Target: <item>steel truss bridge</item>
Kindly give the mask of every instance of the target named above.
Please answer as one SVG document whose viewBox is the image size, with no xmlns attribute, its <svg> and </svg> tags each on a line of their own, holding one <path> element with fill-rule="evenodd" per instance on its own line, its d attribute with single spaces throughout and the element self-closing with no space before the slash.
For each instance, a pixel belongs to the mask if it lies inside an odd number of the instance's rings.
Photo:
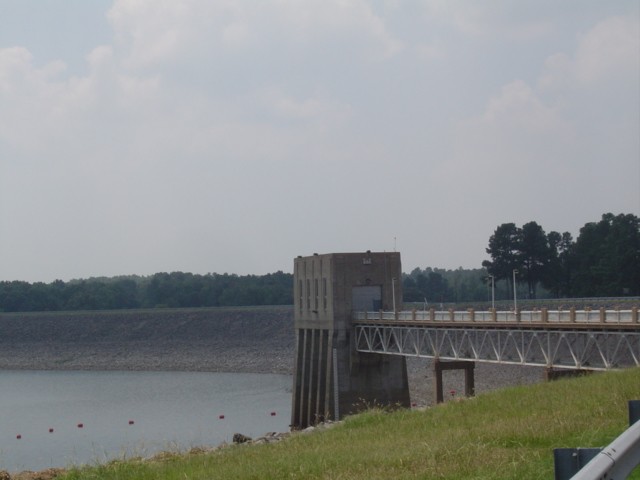
<svg viewBox="0 0 640 480">
<path fill-rule="evenodd" d="M 487 311 L 444 311 L 354 312 L 352 317 L 357 351 L 382 354 L 435 358 L 441 360 L 462 360 L 571 369 L 604 370 L 640 365 L 640 325 L 638 307 L 628 310 L 545 310 L 509 312 Z"/>
</svg>

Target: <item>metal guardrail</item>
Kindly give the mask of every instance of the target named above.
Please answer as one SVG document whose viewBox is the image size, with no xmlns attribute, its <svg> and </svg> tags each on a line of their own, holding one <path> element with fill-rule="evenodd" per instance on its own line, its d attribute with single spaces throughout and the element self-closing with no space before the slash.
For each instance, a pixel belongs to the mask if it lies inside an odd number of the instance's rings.
<svg viewBox="0 0 640 480">
<path fill-rule="evenodd" d="M 596 309 L 603 306 L 609 309 L 616 307 L 628 309 L 634 306 L 640 306 L 640 297 L 635 296 L 631 297 L 595 297 L 573 298 L 548 298 L 536 299 L 518 298 L 518 305 L 525 309 L 543 308 L 556 309 L 568 309 L 571 307 L 582 309 L 588 306 Z M 439 303 L 435 301 L 431 301 L 428 306 L 437 306 L 442 310 L 455 309 L 464 310 L 468 308 L 474 308 L 478 310 L 489 309 L 492 305 L 491 301 L 461 302 L 449 302 Z M 492 304 L 499 310 L 507 310 L 513 307 L 513 299 L 508 300 L 497 300 Z M 425 304 L 422 302 L 404 302 L 404 305 L 409 308 L 423 309 Z"/>
<path fill-rule="evenodd" d="M 554 449 L 554 462 L 555 480 L 586 480 L 619 479 L 627 478 L 640 463 L 640 420 L 640 400 L 629 401 L 629 409 L 630 427 L 605 448 L 601 449 Z"/>
<path fill-rule="evenodd" d="M 603 308 L 592 310 L 577 310 L 573 308 L 566 310 L 550 310 L 546 309 L 536 310 L 501 311 L 494 310 L 482 311 L 476 311 L 472 309 L 465 311 L 450 310 L 446 311 L 440 311 L 433 309 L 427 310 L 363 312 L 353 312 L 353 319 L 360 322 L 374 321 L 389 322 L 453 323 L 490 323 L 551 324 L 555 323 L 568 324 L 589 324 L 634 325 L 640 326 L 639 310 L 636 306 L 627 310 L 607 310 Z"/>
</svg>

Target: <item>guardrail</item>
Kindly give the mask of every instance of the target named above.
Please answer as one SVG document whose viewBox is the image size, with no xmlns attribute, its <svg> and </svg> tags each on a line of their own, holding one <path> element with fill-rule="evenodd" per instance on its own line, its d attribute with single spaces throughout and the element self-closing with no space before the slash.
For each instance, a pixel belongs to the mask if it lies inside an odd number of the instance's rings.
<svg viewBox="0 0 640 480">
<path fill-rule="evenodd" d="M 640 420 L 640 400 L 629 401 L 629 427 L 609 445 L 602 449 L 595 448 L 579 449 L 564 448 L 554 450 L 554 466 L 555 480 L 587 480 L 618 479 L 627 478 L 640 463 Z"/>
<path fill-rule="evenodd" d="M 596 309 L 602 307 L 609 309 L 619 308 L 622 309 L 629 309 L 634 306 L 640 306 L 640 297 L 636 296 L 632 297 L 595 297 L 573 298 L 552 298 L 530 299 L 523 297 L 518 299 L 518 306 L 528 310 L 546 308 L 554 310 L 559 309 L 568 309 L 572 307 L 579 309 L 584 309 L 588 307 Z M 477 310 L 482 310 L 494 307 L 500 310 L 507 310 L 513 307 L 513 299 L 508 300 L 496 300 L 492 306 L 492 301 L 460 302 L 449 302 L 439 303 L 433 300 L 428 304 L 427 308 L 432 306 L 441 310 L 457 309 L 462 310 L 469 308 L 473 308 Z M 423 309 L 425 305 L 423 301 L 417 302 L 407 302 L 402 303 L 409 309 L 414 308 L 419 310 Z"/>
<path fill-rule="evenodd" d="M 476 311 L 472 309 L 464 311 L 454 310 L 440 311 L 433 309 L 427 310 L 363 312 L 353 312 L 353 319 L 357 321 L 438 323 L 485 323 L 492 324 L 501 323 L 546 324 L 601 324 L 640 325 L 639 312 L 638 306 L 627 310 L 606 310 L 605 308 L 580 310 L 573 308 L 566 310 L 549 310 L 544 308 L 537 310 L 498 311 L 494 309 L 483 311 Z"/>
</svg>

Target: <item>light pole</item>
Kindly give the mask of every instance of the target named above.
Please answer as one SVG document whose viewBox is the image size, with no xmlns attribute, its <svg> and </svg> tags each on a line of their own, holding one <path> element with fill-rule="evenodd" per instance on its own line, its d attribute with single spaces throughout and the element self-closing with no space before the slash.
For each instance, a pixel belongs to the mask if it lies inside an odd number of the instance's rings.
<svg viewBox="0 0 640 480">
<path fill-rule="evenodd" d="M 513 280 L 514 300 L 514 312 L 517 313 L 517 303 L 516 284 L 516 273 L 518 273 L 518 271 L 517 269 L 513 269 Z"/>
<path fill-rule="evenodd" d="M 495 285 L 494 280 L 495 282 L 495 278 L 492 274 L 487 277 L 491 279 L 491 295 L 492 309 L 495 309 Z"/>
<path fill-rule="evenodd" d="M 396 311 L 395 290 L 395 283 L 396 279 L 394 276 L 392 279 L 392 296 L 393 308 L 394 314 Z"/>
</svg>

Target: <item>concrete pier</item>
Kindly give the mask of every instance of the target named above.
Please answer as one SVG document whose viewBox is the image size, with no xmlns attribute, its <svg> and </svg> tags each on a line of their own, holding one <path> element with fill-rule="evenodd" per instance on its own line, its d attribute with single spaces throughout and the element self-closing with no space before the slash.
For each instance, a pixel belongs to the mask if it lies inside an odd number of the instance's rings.
<svg viewBox="0 0 640 480">
<path fill-rule="evenodd" d="M 475 395 L 475 375 L 474 377 L 475 362 L 471 361 L 442 361 L 438 359 L 435 359 L 433 364 L 434 372 L 434 382 L 435 404 L 444 402 L 443 385 L 443 371 L 450 370 L 464 370 L 465 374 L 465 396 L 470 397 Z"/>
<path fill-rule="evenodd" d="M 402 294 L 400 253 L 385 253 L 367 251 L 362 253 L 338 253 L 297 257 L 294 262 L 294 315 L 296 346 L 292 401 L 291 428 L 303 428 L 327 419 L 335 420 L 370 405 L 397 405 L 406 407 L 410 405 L 405 357 L 357 352 L 352 332 L 352 312 L 389 309 L 401 304 Z"/>
</svg>

